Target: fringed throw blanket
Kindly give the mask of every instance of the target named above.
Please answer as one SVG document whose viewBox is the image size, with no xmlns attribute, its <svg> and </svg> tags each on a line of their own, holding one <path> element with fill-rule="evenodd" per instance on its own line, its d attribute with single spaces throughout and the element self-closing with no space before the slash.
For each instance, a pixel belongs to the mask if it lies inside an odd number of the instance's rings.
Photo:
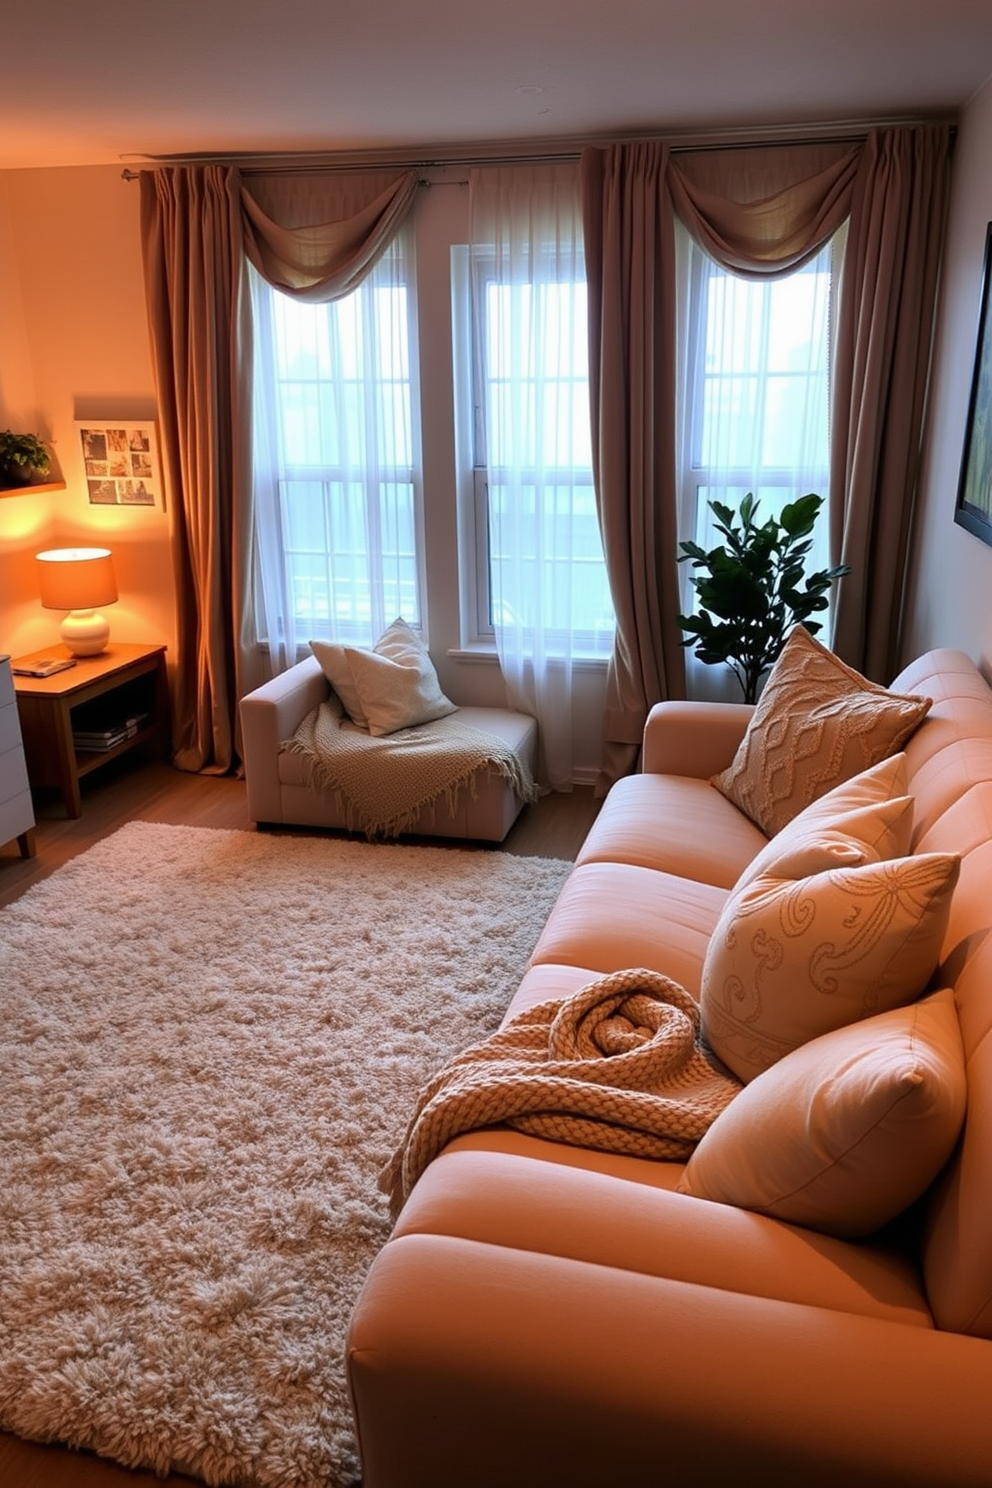
<svg viewBox="0 0 992 1488">
<path fill-rule="evenodd" d="M 284 747 L 304 757 L 311 785 L 340 792 L 348 807 L 349 827 L 362 829 L 369 838 L 394 837 L 413 826 L 420 812 L 443 797 L 449 810 L 454 810 L 460 792 L 467 787 L 474 795 L 477 772 L 488 768 L 498 773 L 524 802 L 536 801 L 538 792 L 528 769 L 501 738 L 460 722 L 456 713 L 378 739 L 343 722 L 333 708 L 325 703 L 310 712 Z"/>
<path fill-rule="evenodd" d="M 461 1132 L 501 1123 L 547 1139 L 611 1152 L 682 1161 L 742 1087 L 734 1078 L 717 1069 L 699 1043 L 699 1007 L 688 992 L 669 978 L 650 970 L 630 969 L 603 976 L 566 1000 L 549 1001 L 522 1012 L 491 1037 L 454 1058 L 424 1089 L 402 1144 L 380 1176 L 379 1186 L 389 1197 L 395 1218 L 419 1176 L 446 1143 Z"/>
</svg>

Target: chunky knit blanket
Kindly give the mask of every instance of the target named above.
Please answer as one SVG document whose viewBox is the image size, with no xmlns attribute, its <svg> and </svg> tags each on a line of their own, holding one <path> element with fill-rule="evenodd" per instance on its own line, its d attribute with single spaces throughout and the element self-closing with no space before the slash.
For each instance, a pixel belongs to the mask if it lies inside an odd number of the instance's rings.
<svg viewBox="0 0 992 1488">
<path fill-rule="evenodd" d="M 520 1013 L 490 1038 L 458 1055 L 432 1079 L 421 1094 L 404 1139 L 378 1181 L 396 1217 L 420 1174 L 446 1143 L 461 1132 L 501 1123 L 547 1139 L 611 1152 L 682 1161 L 742 1087 L 735 1079 L 715 1067 L 701 1045 L 699 1008 L 690 993 L 669 978 L 650 970 L 630 969 L 603 976 L 566 1000 L 548 1001 Z"/>
<path fill-rule="evenodd" d="M 454 810 L 461 791 L 468 788 L 474 795 L 478 772 L 491 769 L 507 781 L 522 800 L 533 803 L 538 793 L 529 771 L 512 749 L 499 737 L 460 722 L 457 713 L 377 739 L 345 722 L 331 704 L 323 703 L 310 712 L 284 747 L 304 758 L 312 786 L 339 791 L 346 804 L 349 828 L 363 830 L 369 839 L 394 837 L 412 827 L 421 811 L 443 798 L 449 810 Z"/>
</svg>

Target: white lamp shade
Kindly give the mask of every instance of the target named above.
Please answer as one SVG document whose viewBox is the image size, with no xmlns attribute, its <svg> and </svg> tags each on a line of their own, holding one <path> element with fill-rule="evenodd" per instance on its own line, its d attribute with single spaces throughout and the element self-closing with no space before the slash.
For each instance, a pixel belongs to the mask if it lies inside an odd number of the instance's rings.
<svg viewBox="0 0 992 1488">
<path fill-rule="evenodd" d="M 110 625 L 96 610 L 96 606 L 114 603 L 118 597 L 110 550 L 98 548 L 51 549 L 35 555 L 39 566 L 42 607 L 69 611 L 60 628 L 60 638 L 75 656 L 97 655 L 105 649 L 109 638 Z"/>
</svg>

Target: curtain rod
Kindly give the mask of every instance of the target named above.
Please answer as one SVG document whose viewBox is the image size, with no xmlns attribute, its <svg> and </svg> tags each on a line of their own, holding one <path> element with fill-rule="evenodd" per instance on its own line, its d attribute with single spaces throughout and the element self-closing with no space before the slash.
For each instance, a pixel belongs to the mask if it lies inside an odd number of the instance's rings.
<svg viewBox="0 0 992 1488">
<path fill-rule="evenodd" d="M 218 164 L 240 166 L 244 175 L 303 172 L 339 172 L 381 170 L 438 170 L 490 165 L 557 164 L 575 162 L 586 147 L 605 148 L 615 144 L 657 141 L 667 143 L 673 153 L 795 144 L 854 144 L 863 141 L 872 129 L 945 123 L 954 127 L 957 117 L 945 114 L 937 116 L 866 119 L 815 124 L 701 132 L 626 134 L 554 141 L 542 148 L 527 149 L 512 141 L 495 142 L 492 146 L 437 146 L 417 150 L 275 153 L 234 152 L 226 154 L 201 153 L 137 156 L 131 158 L 147 167 Z M 121 179 L 136 180 L 140 173 L 125 165 Z"/>
</svg>

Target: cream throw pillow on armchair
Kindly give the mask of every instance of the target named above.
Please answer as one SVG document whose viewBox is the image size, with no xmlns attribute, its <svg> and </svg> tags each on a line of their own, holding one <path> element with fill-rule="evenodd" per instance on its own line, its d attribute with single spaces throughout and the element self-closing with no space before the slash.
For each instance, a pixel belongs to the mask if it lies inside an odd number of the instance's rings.
<svg viewBox="0 0 992 1488">
<path fill-rule="evenodd" d="M 380 737 L 457 712 L 457 707 L 442 692 L 437 674 L 426 647 L 402 619 L 397 619 L 387 628 L 372 650 L 312 640 L 309 645 L 352 721 L 375 737 Z"/>
</svg>

